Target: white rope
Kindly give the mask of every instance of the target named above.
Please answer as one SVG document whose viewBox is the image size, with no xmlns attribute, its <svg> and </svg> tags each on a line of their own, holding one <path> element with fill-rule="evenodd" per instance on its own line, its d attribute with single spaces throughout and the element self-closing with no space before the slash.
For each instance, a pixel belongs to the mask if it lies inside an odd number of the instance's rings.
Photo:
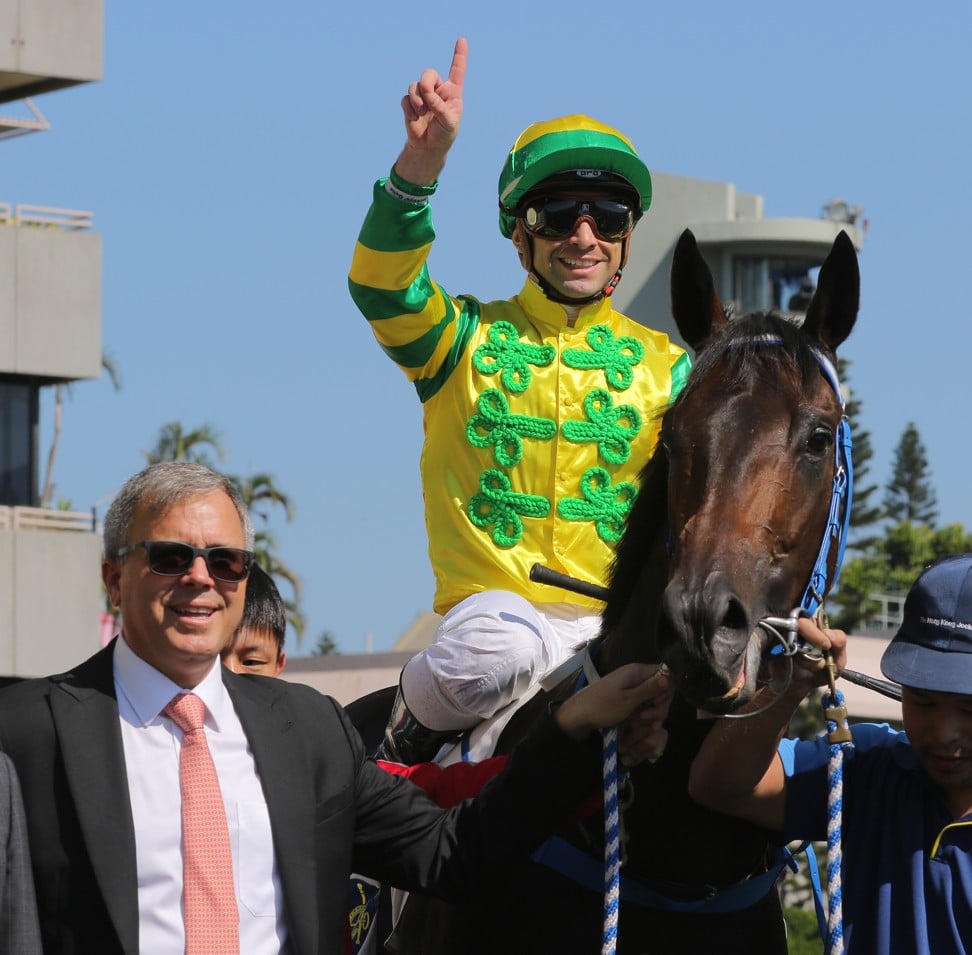
<svg viewBox="0 0 972 955">
<path fill-rule="evenodd" d="M 842 911 L 842 835 L 843 763 L 845 750 L 853 746 L 842 693 L 834 687 L 831 678 L 831 693 L 824 697 L 824 711 L 828 724 L 828 736 L 830 744 L 828 766 L 827 839 L 827 893 L 828 897 L 827 944 L 828 955 L 844 955 Z"/>
<path fill-rule="evenodd" d="M 604 831 L 605 880 L 604 897 L 602 955 L 614 955 L 617 945 L 620 892 L 620 819 L 618 797 L 617 751 L 617 727 L 603 730 Z"/>
</svg>

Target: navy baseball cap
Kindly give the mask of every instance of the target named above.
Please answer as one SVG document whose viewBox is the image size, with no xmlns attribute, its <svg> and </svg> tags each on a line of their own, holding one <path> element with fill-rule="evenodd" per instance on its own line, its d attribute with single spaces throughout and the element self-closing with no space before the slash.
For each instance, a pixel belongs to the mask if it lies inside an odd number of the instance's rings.
<svg viewBox="0 0 972 955">
<path fill-rule="evenodd" d="M 924 690 L 972 695 L 972 553 L 947 556 L 929 566 L 913 584 L 905 600 L 903 622 L 881 658 L 881 670 L 887 678 L 901 684 Z"/>
</svg>

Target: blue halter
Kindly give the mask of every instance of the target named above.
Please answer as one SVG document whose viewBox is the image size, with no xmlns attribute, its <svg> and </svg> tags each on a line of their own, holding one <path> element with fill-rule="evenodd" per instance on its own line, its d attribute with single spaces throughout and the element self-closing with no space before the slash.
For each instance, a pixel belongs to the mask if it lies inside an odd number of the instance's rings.
<svg viewBox="0 0 972 955">
<path fill-rule="evenodd" d="M 852 442 L 850 426 L 847 416 L 843 415 L 837 429 L 835 440 L 835 469 L 829 514 L 820 549 L 808 584 L 801 601 L 801 608 L 809 615 L 814 615 L 830 587 L 836 581 L 842 564 L 849 531 L 853 483 Z M 845 404 L 836 369 L 828 357 L 817 349 L 813 349 L 814 356 L 839 400 L 843 411 Z M 836 543 L 837 551 L 832 580 L 828 578 L 828 565 L 831 549 Z"/>
<path fill-rule="evenodd" d="M 817 611 L 826 594 L 839 575 L 849 533 L 850 511 L 853 489 L 852 443 L 849 420 L 843 414 L 835 436 L 835 470 L 828 518 L 820 548 L 813 568 L 798 609 L 810 617 Z M 835 365 L 821 350 L 811 348 L 825 378 L 831 386 L 844 411 L 845 403 Z M 731 343 L 729 347 L 750 344 L 784 345 L 784 340 L 777 335 L 767 334 L 744 339 Z M 832 547 L 836 544 L 837 548 L 833 577 L 829 578 L 829 561 Z"/>
</svg>

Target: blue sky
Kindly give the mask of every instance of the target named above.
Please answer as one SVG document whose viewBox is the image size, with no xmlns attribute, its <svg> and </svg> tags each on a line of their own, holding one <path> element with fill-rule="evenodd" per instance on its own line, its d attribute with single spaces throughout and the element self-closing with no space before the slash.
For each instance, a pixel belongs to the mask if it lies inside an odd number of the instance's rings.
<svg viewBox="0 0 972 955">
<path fill-rule="evenodd" d="M 405 139 L 398 100 L 427 65 L 446 71 L 457 35 L 470 40 L 464 123 L 433 206 L 439 236 L 430 271 L 451 292 L 503 298 L 517 291 L 523 278 L 511 246 L 496 229 L 496 180 L 508 145 L 529 122 L 581 111 L 623 129 L 654 171 L 728 182 L 765 198 L 765 215 L 818 217 L 822 204 L 837 196 L 862 206 L 870 224 L 861 258 L 863 290 L 860 322 L 843 350 L 875 452 L 870 478 L 886 483 L 893 450 L 909 420 L 917 425 L 928 452 L 942 522 L 972 526 L 972 498 L 967 494 L 970 240 L 968 52 L 972 7 L 960 2 L 926 4 L 918 10 L 843 3 L 658 4 L 651 2 L 526 4 L 504 1 L 427 9 L 379 0 L 368 5 L 214 0 L 176 3 L 107 3 L 103 81 L 36 99 L 53 128 L 2 144 L 2 200 L 89 210 L 104 243 L 103 343 L 121 370 L 122 390 L 116 394 L 106 380 L 77 383 L 66 406 L 56 491 L 80 509 L 104 509 L 168 420 L 217 428 L 230 454 L 222 466 L 232 473 L 270 472 L 297 505 L 296 521 L 273 518 L 281 556 L 304 580 L 309 645 L 329 629 L 344 652 L 387 649 L 432 598 L 417 470 L 421 439 L 420 406 L 410 387 L 377 347 L 346 293 L 346 270 L 374 180 L 388 171 Z M 50 438 L 50 406 L 44 403 L 42 450 Z"/>
</svg>

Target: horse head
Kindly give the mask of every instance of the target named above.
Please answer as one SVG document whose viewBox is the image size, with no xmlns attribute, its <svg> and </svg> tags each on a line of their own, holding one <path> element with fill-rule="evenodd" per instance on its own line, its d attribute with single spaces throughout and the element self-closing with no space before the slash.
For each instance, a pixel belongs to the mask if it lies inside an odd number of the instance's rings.
<svg viewBox="0 0 972 955">
<path fill-rule="evenodd" d="M 714 713 L 727 713 L 752 698 L 770 634 L 760 623 L 769 617 L 788 617 L 801 603 L 828 529 L 838 456 L 835 452 L 843 411 L 834 366 L 837 348 L 851 332 L 858 312 L 859 276 L 856 253 L 846 233 L 839 233 L 819 274 L 818 286 L 801 327 L 781 312 L 756 313 L 729 321 L 691 231 L 685 230 L 675 249 L 671 278 L 672 312 L 680 332 L 697 357 L 686 387 L 664 415 L 658 450 L 643 472 L 641 488 L 616 559 L 605 617 L 605 631 L 639 629 L 643 639 L 646 618 L 654 635 L 654 656 L 670 668 L 684 698 Z M 824 590 L 833 582 L 837 548 L 828 554 Z M 667 573 L 651 574 L 649 551 L 667 565 Z"/>
</svg>

